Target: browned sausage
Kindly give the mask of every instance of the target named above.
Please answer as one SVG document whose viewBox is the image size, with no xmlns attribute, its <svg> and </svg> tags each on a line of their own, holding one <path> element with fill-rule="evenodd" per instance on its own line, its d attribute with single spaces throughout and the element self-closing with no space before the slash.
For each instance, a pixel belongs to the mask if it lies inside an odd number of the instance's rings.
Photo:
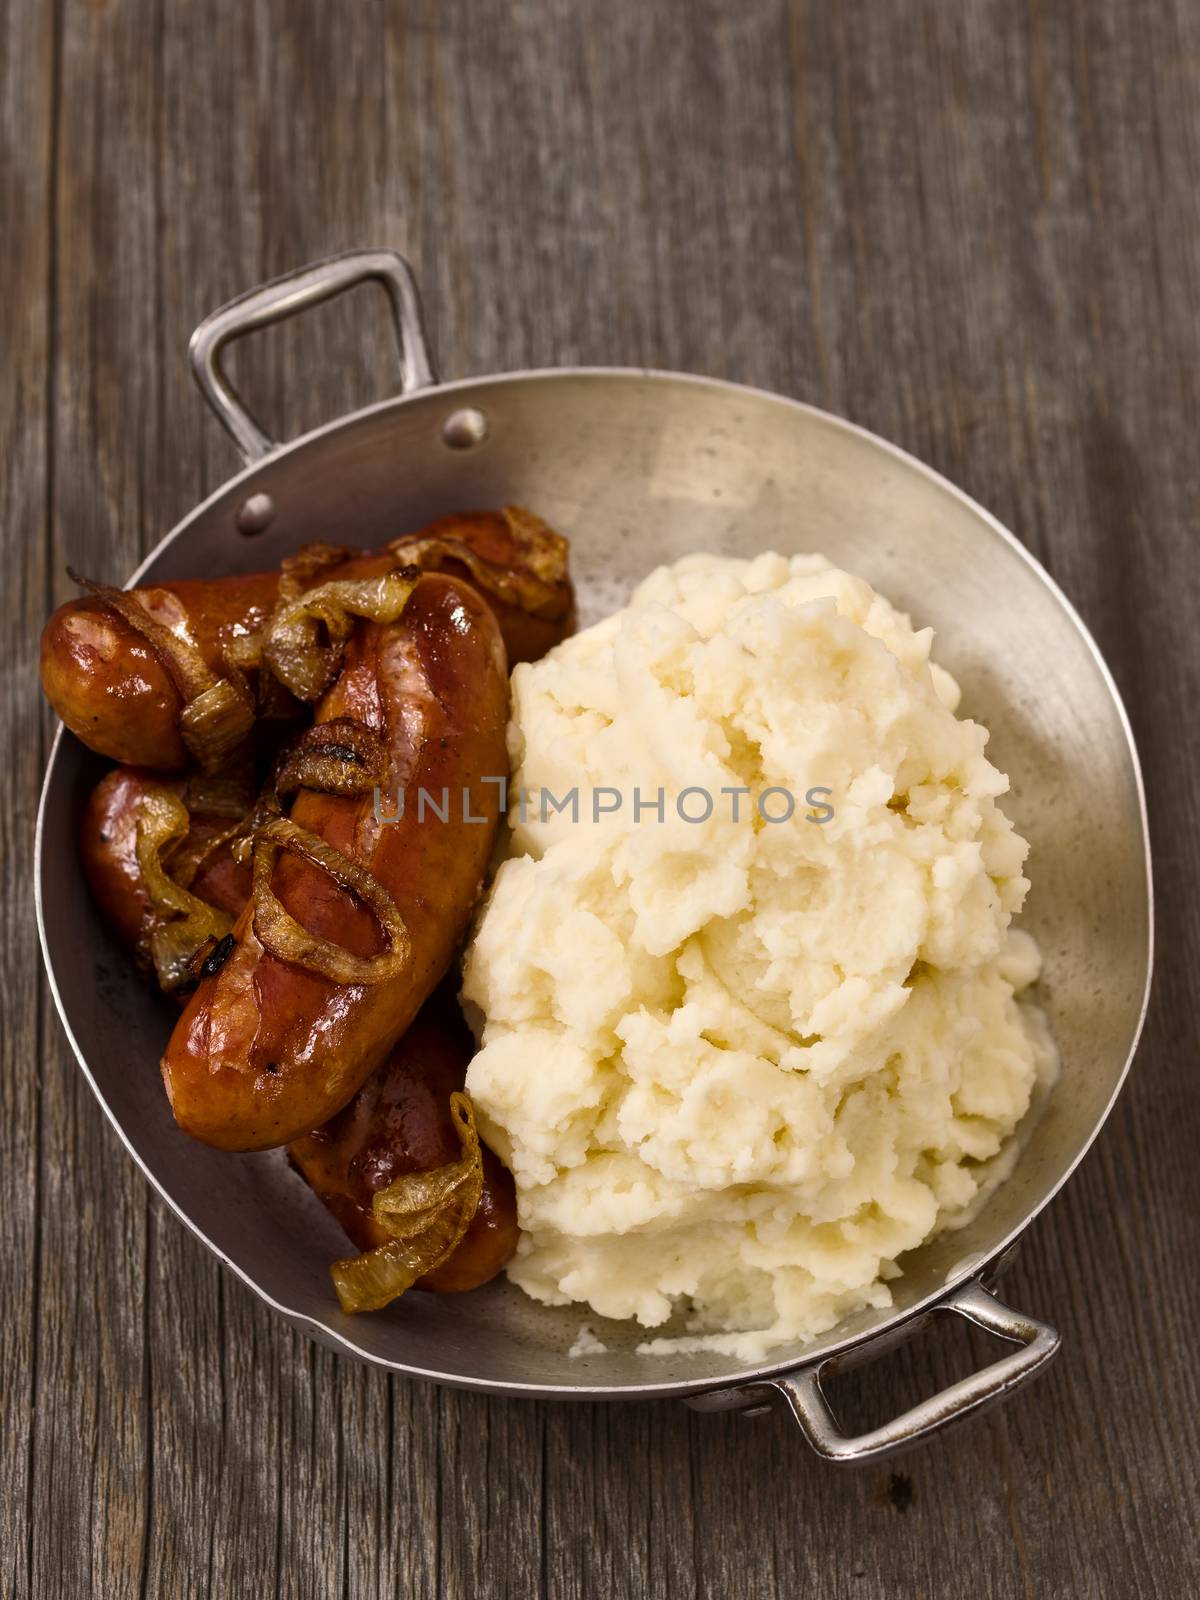
<svg viewBox="0 0 1200 1600">
<path fill-rule="evenodd" d="M 421 577 L 397 623 L 360 625 L 347 646 L 340 677 L 318 706 L 317 723 L 345 717 L 365 725 L 381 739 L 386 763 L 381 786 L 389 810 L 404 796 L 403 820 L 380 820 L 372 793 L 346 797 L 300 790 L 290 820 L 364 868 L 387 893 L 406 926 L 411 949 L 403 972 L 384 981 L 343 983 L 267 950 L 255 928 L 254 906 L 247 907 L 234 929 L 235 945 L 221 969 L 199 985 L 174 1031 L 161 1068 L 179 1126 L 218 1148 L 249 1150 L 287 1144 L 340 1111 L 385 1057 L 448 968 L 478 895 L 500 811 L 498 779 L 506 774 L 507 677 L 503 645 L 494 616 L 474 591 L 442 574 Z M 269 884 L 280 905 L 310 934 L 360 958 L 378 957 L 388 946 L 375 913 L 308 859 L 285 853 L 276 861 Z M 422 788 L 439 800 L 448 789 L 448 821 L 420 815 L 417 792 Z"/>
<path fill-rule="evenodd" d="M 462 1089 L 473 1041 L 445 985 L 426 1004 L 385 1063 L 368 1080 L 349 1105 L 323 1127 L 287 1147 L 294 1164 L 360 1250 L 370 1250 L 390 1237 L 373 1216 L 372 1196 L 402 1175 L 430 1170 L 459 1160 L 462 1150 L 449 1113 L 449 1094 Z M 473 1289 L 492 1279 L 513 1255 L 518 1237 L 514 1188 L 511 1176 L 490 1150 L 483 1149 L 483 1189 L 478 1209 L 461 1242 L 447 1261 L 417 1282 L 418 1287 L 444 1293 Z"/>
<path fill-rule="evenodd" d="M 450 989 L 445 985 L 429 999 L 387 1060 L 334 1120 L 288 1147 L 292 1159 L 359 1249 L 368 1250 L 388 1237 L 373 1218 L 372 1194 L 405 1173 L 425 1171 L 459 1159 L 460 1145 L 449 1114 L 449 1095 L 462 1089 L 473 1043 Z M 136 854 L 137 823 L 142 800 L 150 787 L 164 787 L 163 775 L 119 767 L 102 778 L 89 798 L 79 832 L 86 879 L 102 912 L 122 941 L 137 949 L 151 925 L 152 909 Z M 496 1274 L 514 1252 L 517 1235 L 514 1188 L 510 1174 L 489 1150 L 483 1149 L 483 1187 L 476 1215 L 452 1257 L 418 1284 L 437 1293 L 478 1287 Z M 250 897 L 250 870 L 224 846 L 203 862 L 191 884 L 193 894 L 236 916 Z M 224 829 L 224 818 L 194 815 L 187 843 L 194 847 Z M 185 781 L 167 779 L 164 786 L 183 794 Z"/>
<path fill-rule="evenodd" d="M 85 878 L 101 912 L 122 941 L 135 949 L 142 945 L 152 921 L 152 908 L 137 857 L 137 826 L 142 799 L 150 787 L 168 787 L 179 795 L 186 789 L 184 779 L 164 779 L 161 774 L 121 766 L 108 773 L 92 791 L 80 823 L 80 849 Z M 250 893 L 249 864 L 237 864 L 229 848 L 221 848 L 202 861 L 189 887 L 193 895 L 235 916 L 243 910 Z M 187 845 L 196 847 L 228 828 L 227 819 L 193 814 Z"/>
<path fill-rule="evenodd" d="M 177 721 L 184 702 L 159 654 L 125 620 L 96 598 L 69 600 L 51 615 L 42 633 L 40 653 L 41 682 L 48 701 L 67 728 L 92 749 L 118 762 L 164 770 L 181 770 L 188 762 Z M 272 608 L 278 585 L 278 572 L 235 578 L 183 580 L 135 591 L 150 615 L 196 646 L 208 667 L 219 672 L 228 642 L 261 626 Z"/>
<path fill-rule="evenodd" d="M 163 660 L 126 620 L 97 598 L 69 600 L 49 617 L 41 638 L 41 680 L 48 701 L 67 727 L 90 748 L 119 762 L 173 772 L 189 764 L 178 724 L 183 698 Z M 278 571 L 231 577 L 179 580 L 133 591 L 150 615 L 195 646 L 209 670 L 222 674 L 225 653 L 234 641 L 252 635 L 269 616 L 278 592 Z M 574 627 L 574 597 L 564 564 L 548 605 L 536 614 L 492 591 L 485 594 L 503 632 L 510 665 L 540 657 Z M 520 561 L 520 548 L 511 518 L 491 511 L 442 518 L 402 543 L 435 539 L 457 541 L 502 573 Z M 317 581 L 371 577 L 394 568 L 401 550 L 364 553 L 320 574 Z M 443 562 L 443 570 L 467 583 L 475 583 L 465 565 L 451 559 Z"/>
<path fill-rule="evenodd" d="M 496 616 L 504 640 L 510 669 L 518 663 L 536 661 L 573 632 L 576 620 L 574 591 L 567 573 L 564 547 L 561 570 L 552 586 L 553 598 L 544 611 L 533 611 L 489 590 L 481 591 Z M 522 555 L 511 513 L 477 512 L 451 515 L 432 522 L 413 537 L 413 542 L 429 540 L 461 541 L 474 555 L 500 572 L 518 570 Z M 440 570 L 474 584 L 471 572 L 460 563 L 448 558 Z"/>
</svg>

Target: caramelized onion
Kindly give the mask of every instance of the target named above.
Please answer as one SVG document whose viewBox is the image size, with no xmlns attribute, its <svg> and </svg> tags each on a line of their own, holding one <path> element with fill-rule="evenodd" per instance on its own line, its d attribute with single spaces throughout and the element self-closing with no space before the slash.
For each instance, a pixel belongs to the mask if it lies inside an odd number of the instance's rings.
<svg viewBox="0 0 1200 1600">
<path fill-rule="evenodd" d="M 296 599 L 307 589 L 311 587 L 319 575 L 351 558 L 353 552 L 347 547 L 316 540 L 281 561 L 278 595 L 288 601 Z"/>
<path fill-rule="evenodd" d="M 374 578 L 330 580 L 298 594 L 287 593 L 281 580 L 280 596 L 266 626 L 262 658 L 271 671 L 299 700 L 315 701 L 336 675 L 345 643 L 352 633 L 355 619 L 364 618 L 391 624 L 399 618 L 421 574 L 417 567 L 405 566 Z"/>
<path fill-rule="evenodd" d="M 182 798 L 191 819 L 202 818 L 225 821 L 226 825 L 195 838 L 185 838 L 172 852 L 170 861 L 172 881 L 188 890 L 203 866 L 218 852 L 247 831 L 255 814 L 256 799 L 249 766 L 237 772 L 207 776 L 194 774 L 186 783 Z"/>
<path fill-rule="evenodd" d="M 308 968 L 338 984 L 370 985 L 396 976 L 410 960 L 411 944 L 406 926 L 392 898 L 370 872 L 319 837 L 279 815 L 256 830 L 253 849 L 253 929 L 263 946 L 279 959 Z M 286 910 L 270 888 L 271 876 L 281 847 L 308 860 L 361 900 L 374 914 L 387 937 L 390 947 L 375 956 L 363 957 L 305 930 Z"/>
<path fill-rule="evenodd" d="M 228 663 L 244 673 L 257 672 L 262 663 L 262 630 L 258 628 L 247 632 L 235 633 L 223 645 L 223 656 Z"/>
<path fill-rule="evenodd" d="M 566 587 L 568 542 L 534 514 L 512 505 L 502 511 L 518 553 L 512 563 L 500 564 L 485 560 L 467 541 L 451 536 L 404 536 L 388 544 L 389 551 L 428 570 L 438 570 L 449 561 L 465 566 L 480 589 L 532 615 L 549 620 L 561 619 L 571 604 L 570 590 Z"/>
<path fill-rule="evenodd" d="M 269 781 L 258 796 L 252 809 L 235 830 L 231 847 L 231 853 L 236 864 L 244 865 L 252 859 L 258 834 L 262 831 L 269 822 L 281 817 L 283 810 L 272 785 Z"/>
<path fill-rule="evenodd" d="M 462 1240 L 478 1208 L 482 1191 L 482 1154 L 469 1096 L 455 1091 L 450 1097 L 451 1113 L 463 1152 L 459 1161 L 431 1171 L 403 1175 L 373 1197 L 374 1220 L 392 1236 L 384 1244 L 362 1254 L 333 1263 L 331 1274 L 342 1310 L 349 1312 L 382 1309 L 424 1276 L 443 1264 Z"/>
<path fill-rule="evenodd" d="M 180 735 L 185 746 L 203 772 L 214 773 L 229 765 L 251 732 L 255 717 L 254 701 L 241 674 L 236 680 L 232 677 L 214 678 L 209 687 L 184 705 L 179 716 Z"/>
<path fill-rule="evenodd" d="M 136 593 L 90 580 L 68 568 L 69 577 L 116 613 L 152 647 L 185 703 L 179 718 L 181 738 L 187 750 L 204 772 L 214 772 L 225 766 L 250 733 L 254 719 L 253 699 L 241 672 L 232 667 L 230 676 L 222 679 L 213 673 L 194 644 L 176 634 L 141 605 Z"/>
<path fill-rule="evenodd" d="M 274 791 L 283 797 L 299 788 L 343 796 L 358 795 L 381 784 L 386 773 L 387 753 L 384 738 L 365 724 L 351 717 L 341 717 L 311 726 L 293 741 L 281 755 L 274 774 Z"/>
<path fill-rule="evenodd" d="M 298 720 L 302 710 L 299 702 L 271 671 L 263 671 L 264 626 L 249 632 L 235 635 L 223 645 L 223 656 L 227 664 L 242 673 L 250 675 L 254 693 L 256 714 L 260 721 L 288 722 Z"/>
<path fill-rule="evenodd" d="M 212 948 L 230 933 L 234 921 L 229 914 L 196 897 L 165 871 L 163 851 L 185 840 L 191 822 L 186 804 L 171 789 L 149 784 L 140 803 L 136 839 L 137 862 L 155 916 L 144 941 L 143 953 L 152 961 L 160 985 L 166 993 L 178 989 L 192 978 L 198 953 Z"/>
</svg>

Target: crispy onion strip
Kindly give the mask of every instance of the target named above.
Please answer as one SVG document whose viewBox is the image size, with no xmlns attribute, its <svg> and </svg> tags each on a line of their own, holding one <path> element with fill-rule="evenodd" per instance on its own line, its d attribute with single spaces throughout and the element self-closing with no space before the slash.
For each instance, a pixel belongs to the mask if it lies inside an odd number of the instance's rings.
<svg viewBox="0 0 1200 1600">
<path fill-rule="evenodd" d="M 502 511 L 518 554 L 507 564 L 494 563 L 481 556 L 467 541 L 451 536 L 404 536 L 388 544 L 389 551 L 428 570 L 438 570 L 450 561 L 465 566 L 480 589 L 532 615 L 551 621 L 560 619 L 573 603 L 567 581 L 567 541 L 539 518 L 520 507 L 509 506 Z"/>
<path fill-rule="evenodd" d="M 253 699 L 242 674 L 235 667 L 225 679 L 213 673 L 194 644 L 179 637 L 141 604 L 135 591 L 123 590 L 84 577 L 68 567 L 69 577 L 117 614 L 144 639 L 158 657 L 184 702 L 179 719 L 180 734 L 186 749 L 204 772 L 211 773 L 225 767 L 252 730 L 254 719 Z"/>
<path fill-rule="evenodd" d="M 255 834 L 253 850 L 253 929 L 262 946 L 279 959 L 307 968 L 340 985 L 370 985 L 394 977 L 403 970 L 411 958 L 411 943 L 406 926 L 392 897 L 362 865 L 349 859 L 329 843 L 280 815 L 264 823 Z M 326 872 L 338 885 L 349 890 L 372 911 L 387 937 L 390 947 L 375 956 L 363 957 L 307 931 L 285 909 L 271 889 L 271 878 L 280 848 L 292 852 Z"/>
<path fill-rule="evenodd" d="M 398 620 L 421 574 L 417 567 L 405 566 L 374 578 L 329 580 L 298 594 L 287 593 L 281 580 L 280 596 L 266 626 L 262 655 L 271 672 L 299 699 L 311 702 L 319 697 L 337 673 L 345 643 L 353 631 L 355 619 L 364 618 L 387 624 Z"/>
<path fill-rule="evenodd" d="M 283 797 L 299 788 L 343 796 L 356 796 L 383 783 L 387 767 L 387 747 L 382 736 L 357 719 L 343 716 L 310 726 L 284 750 L 275 771 L 273 781 L 275 794 Z"/>
<path fill-rule="evenodd" d="M 374 1220 L 392 1236 L 384 1244 L 362 1254 L 333 1263 L 331 1274 L 342 1310 L 351 1312 L 382 1309 L 421 1278 L 444 1263 L 461 1242 L 478 1208 L 482 1192 L 482 1154 L 470 1098 L 457 1091 L 450 1096 L 451 1113 L 462 1150 L 460 1161 L 430 1171 L 403 1175 L 373 1197 Z"/>
<path fill-rule="evenodd" d="M 186 839 L 191 822 L 186 804 L 171 790 L 160 785 L 147 786 L 139 808 L 136 837 L 136 858 L 154 915 L 142 952 L 152 961 L 160 986 L 168 993 L 181 987 L 193 978 L 196 958 L 201 951 L 210 950 L 232 931 L 233 917 L 193 895 L 167 872 L 162 860 L 164 851 Z"/>
<path fill-rule="evenodd" d="M 276 719 L 286 717 L 296 709 L 294 698 L 272 671 L 263 672 L 265 635 L 270 618 L 252 631 L 232 635 L 224 645 L 224 658 L 229 664 L 243 672 L 254 673 L 258 716 Z M 315 541 L 281 561 L 276 601 L 292 602 L 313 585 L 321 574 L 349 559 L 353 553 L 346 547 Z"/>
<path fill-rule="evenodd" d="M 239 676 L 237 680 L 231 677 L 214 678 L 209 687 L 184 705 L 179 716 L 180 734 L 185 747 L 203 772 L 216 773 L 229 766 L 252 731 L 255 718 L 254 701 L 244 680 Z"/>
<path fill-rule="evenodd" d="M 241 672 L 246 673 L 257 672 L 262 664 L 262 629 L 258 628 L 247 632 L 235 633 L 223 645 L 223 655 L 226 662 Z"/>
</svg>

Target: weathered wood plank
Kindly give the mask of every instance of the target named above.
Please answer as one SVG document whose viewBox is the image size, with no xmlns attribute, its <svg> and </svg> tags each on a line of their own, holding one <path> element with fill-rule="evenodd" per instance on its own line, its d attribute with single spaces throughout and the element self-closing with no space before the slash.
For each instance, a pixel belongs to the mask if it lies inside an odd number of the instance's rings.
<svg viewBox="0 0 1200 1600">
<path fill-rule="evenodd" d="M 143 360 L 153 326 L 153 192 L 140 171 L 154 133 L 155 77 L 127 69 L 141 54 L 139 21 L 128 14 L 56 7 L 55 133 L 43 200 L 56 246 L 47 270 L 52 317 L 48 369 L 53 462 L 44 545 L 50 564 L 49 596 L 55 603 L 69 592 L 64 563 L 119 575 L 135 559 L 144 497 L 158 493 L 146 448 L 157 432 L 154 364 Z M 32 1466 L 30 1537 L 30 1592 L 97 1592 L 107 1581 L 116 1595 L 138 1592 L 153 1524 L 149 1353 L 145 1338 L 149 1200 L 114 1137 L 103 1125 L 49 1011 L 43 1059 L 41 1160 L 39 1167 L 37 1364 L 30 1419 Z"/>
<path fill-rule="evenodd" d="M 0 1296 L 6 1312 L 0 1325 L 0 1407 L 6 1435 L 0 1454 L 0 1590 L 15 1595 L 28 1589 L 36 1461 L 31 1434 L 32 1405 L 43 1353 L 39 1344 L 41 1240 L 38 1225 L 43 1153 L 41 1094 L 43 1042 L 48 1028 L 32 907 L 33 804 L 43 757 L 43 718 L 28 669 L 47 595 L 47 506 L 53 480 L 49 373 L 53 315 L 51 284 L 54 238 L 45 185 L 54 145 L 56 64 L 53 18 L 48 8 L 8 8 L 0 18 L 0 193 L 5 240 L 0 256 L 0 334 L 4 379 L 0 387 L 0 534 L 4 541 L 6 581 L 0 599 L 6 756 L 0 778 L 0 981 Z"/>
<path fill-rule="evenodd" d="M 10 1315 L 0 1336 L 0 1392 L 10 1423 L 0 1504 L 0 1572 L 11 1593 L 683 1596 L 1188 1593 L 1200 1572 L 1193 1475 L 1200 1443 L 1194 1361 L 1200 1117 L 1191 1085 L 1200 944 L 1197 751 L 1181 723 L 1200 689 L 1197 455 L 1191 440 L 1200 394 L 1200 15 L 1168 4 L 825 6 L 814 0 L 580 7 L 558 0 L 306 9 L 268 0 L 194 7 L 133 0 L 50 8 L 18 0 L 4 11 L 3 338 L 1 537 L 8 542 L 9 760 L 3 778 L 2 1282 Z M 446 374 L 578 361 L 679 366 L 779 388 L 843 412 L 926 458 L 992 508 L 1048 563 L 1092 625 L 1128 698 L 1142 746 L 1164 895 L 1160 976 L 1138 1069 L 1096 1151 L 1025 1244 L 1011 1292 L 1062 1326 L 1065 1351 L 1055 1370 L 1015 1404 L 891 1469 L 838 1475 L 809 1456 L 784 1418 L 699 1417 L 674 1407 L 521 1405 L 408 1385 L 340 1362 L 275 1322 L 150 1201 L 36 1004 L 27 861 L 40 736 L 31 665 L 36 629 L 66 559 L 113 578 L 236 463 L 184 373 L 186 333 L 220 299 L 302 260 L 368 241 L 402 247 L 418 265 L 437 351 Z M 376 306 L 363 294 L 239 351 L 234 370 L 266 425 L 283 435 L 388 391 L 394 380 Z M 853 1380 L 847 1411 L 864 1423 L 946 1381 L 986 1346 L 948 1335 Z"/>
</svg>

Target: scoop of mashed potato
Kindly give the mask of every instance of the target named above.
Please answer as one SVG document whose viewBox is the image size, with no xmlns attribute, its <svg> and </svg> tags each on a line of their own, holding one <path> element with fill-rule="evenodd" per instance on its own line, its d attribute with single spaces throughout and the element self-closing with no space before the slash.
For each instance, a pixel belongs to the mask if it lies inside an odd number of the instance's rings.
<svg viewBox="0 0 1200 1600">
<path fill-rule="evenodd" d="M 514 672 L 510 752 L 514 774 L 507 849 L 467 954 L 463 995 L 482 1032 L 467 1080 L 486 1138 L 515 1174 L 522 1238 L 509 1275 L 538 1301 L 587 1303 L 600 1315 L 656 1326 L 686 1308 L 690 1333 L 644 1347 L 705 1348 L 752 1361 L 775 1345 L 819 1334 L 859 1308 L 888 1306 L 897 1257 L 965 1213 L 996 1173 L 1008 1141 L 1055 1056 L 1039 1014 L 1016 998 L 1039 973 L 1034 942 L 1008 926 L 1026 895 L 1025 845 L 996 804 L 1008 781 L 985 757 L 986 729 L 955 716 L 959 689 L 929 658 L 931 639 L 863 582 L 815 555 L 745 561 L 696 554 L 650 575 L 623 610 Z"/>
</svg>

